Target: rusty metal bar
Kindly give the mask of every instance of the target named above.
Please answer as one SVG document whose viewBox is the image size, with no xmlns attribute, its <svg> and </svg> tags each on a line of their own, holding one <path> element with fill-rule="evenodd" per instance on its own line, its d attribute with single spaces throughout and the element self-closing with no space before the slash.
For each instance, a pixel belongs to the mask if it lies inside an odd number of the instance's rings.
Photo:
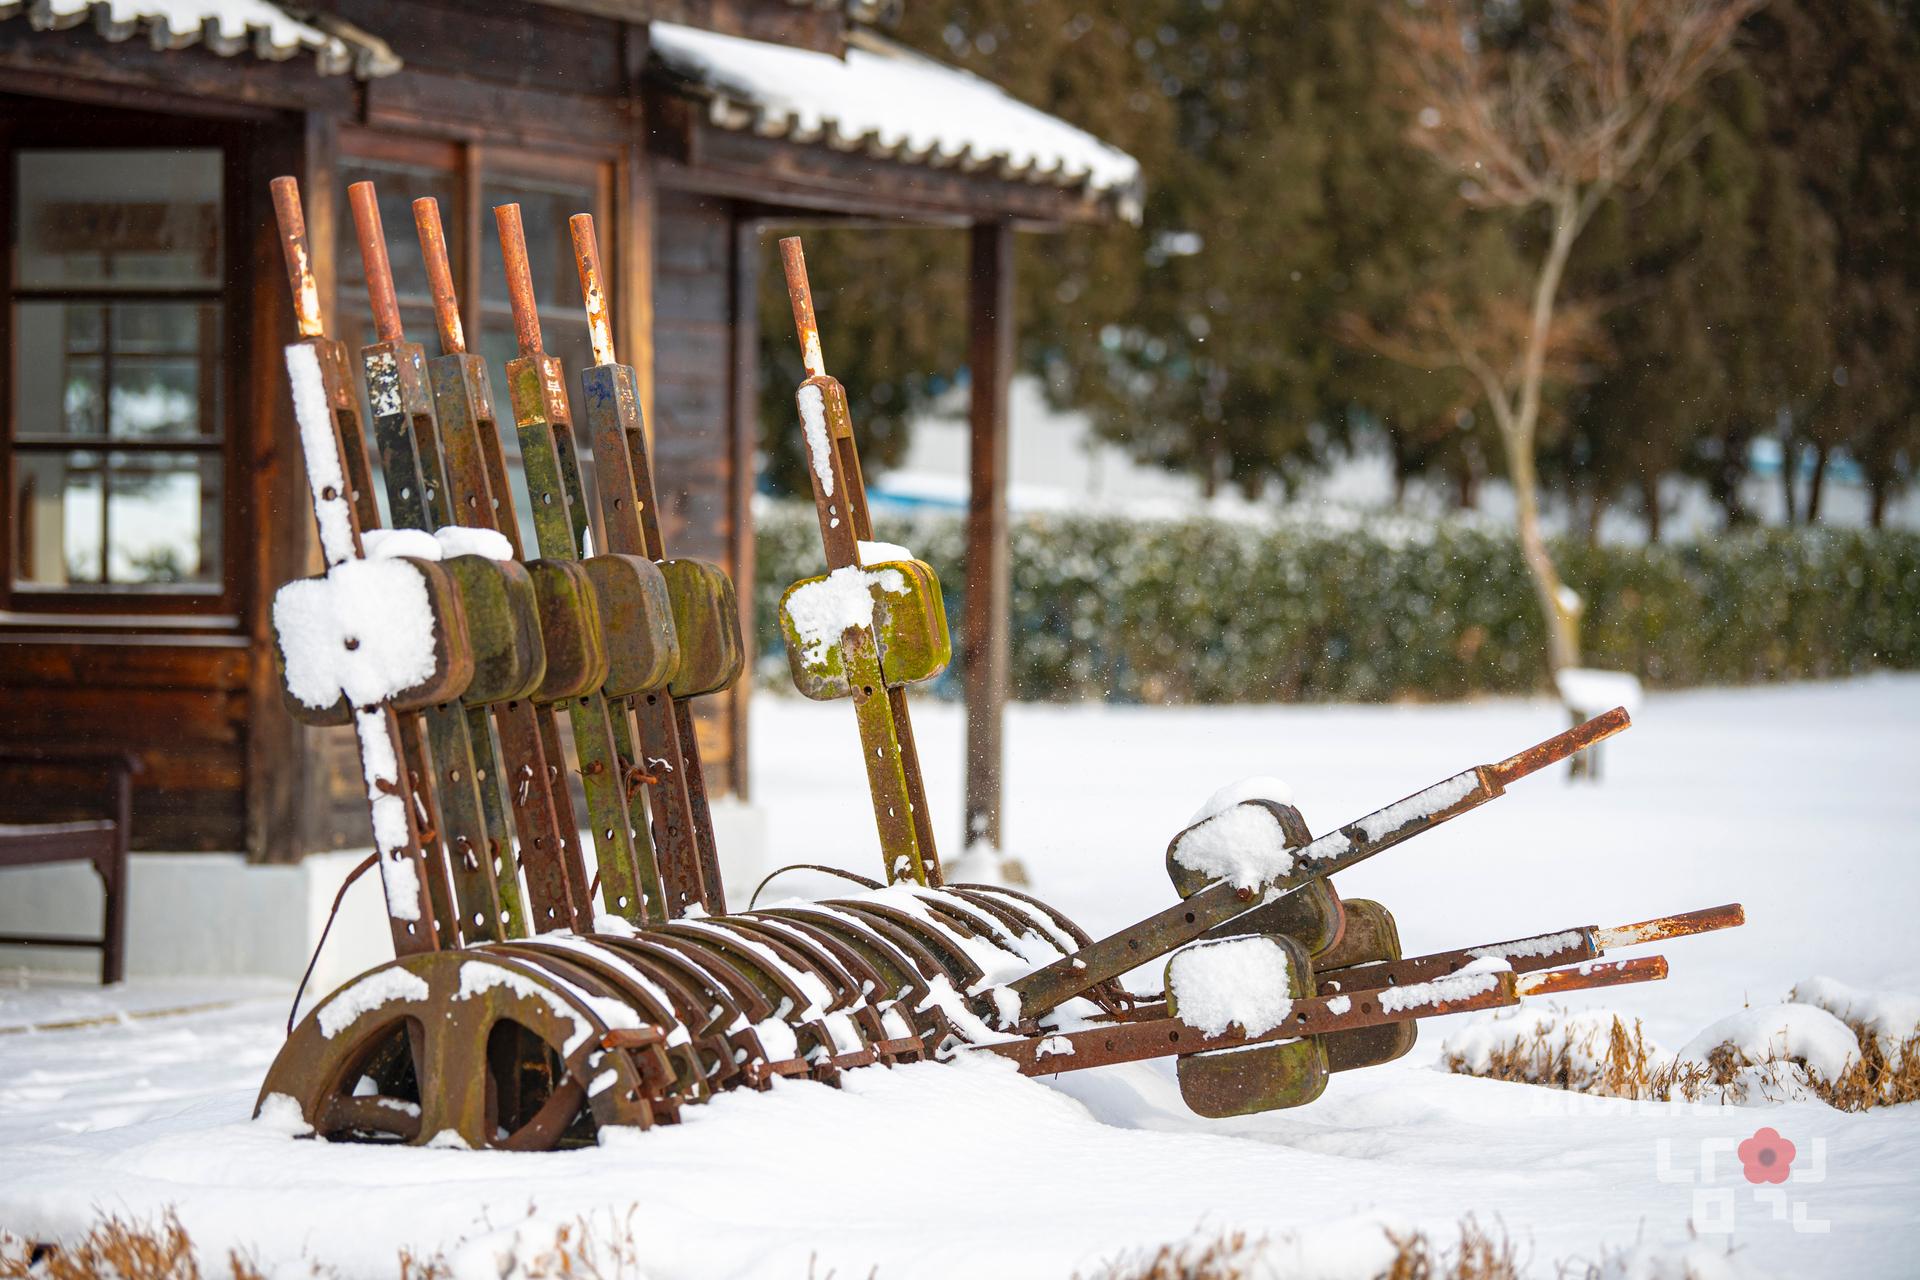
<svg viewBox="0 0 1920 1280">
<path fill-rule="evenodd" d="M 366 285 L 378 342 L 404 343 L 404 333 L 374 185 L 371 181 L 360 181 L 349 186 L 348 193 L 361 256 L 366 267 Z"/>
<path fill-rule="evenodd" d="M 1736 903 L 1609 928 L 1597 928 L 1592 931 L 1597 949 L 1602 953 L 1615 948 L 1671 939 L 1740 926 L 1745 923 L 1744 907 Z"/>
<path fill-rule="evenodd" d="M 313 273 L 305 223 L 296 180 L 288 175 L 271 180 L 270 187 L 278 225 L 281 232 L 281 245 L 287 268 L 297 328 L 300 338 L 320 338 L 324 336 L 324 325 L 315 277 Z"/>
<path fill-rule="evenodd" d="M 421 242 L 436 323 L 443 352 L 447 354 L 465 354 L 466 346 L 462 322 L 437 200 L 431 197 L 420 197 L 412 205 L 417 232 Z"/>
<path fill-rule="evenodd" d="M 1336 829 L 1292 853 L 1289 866 L 1263 885 L 1238 885 L 1220 879 L 1173 906 L 1098 941 L 1011 984 L 1020 997 L 1022 1017 L 1036 1017 L 1090 987 L 1164 954 L 1275 896 L 1280 896 L 1354 865 L 1503 794 L 1506 780 L 1518 779 L 1628 727 L 1626 713 L 1616 710 L 1547 740 L 1496 765 L 1480 765 Z"/>
<path fill-rule="evenodd" d="M 483 358 L 453 347 L 463 337 L 444 236 L 433 236 L 440 226 L 436 207 L 416 201 L 415 212 L 429 278 L 441 281 L 433 297 L 443 355 L 426 362 L 438 431 L 437 442 L 448 485 L 451 523 L 499 531 L 507 538 L 514 560 L 521 559 L 522 548 L 493 409 L 490 377 Z M 594 915 L 554 711 L 526 699 L 511 699 L 492 708 L 508 776 L 503 780 L 517 819 L 524 813 L 520 851 L 535 930 L 586 929 Z"/>
<path fill-rule="evenodd" d="M 1430 992 L 1383 988 L 1295 1000 L 1278 1026 L 1253 1037 L 1235 1029 L 1211 1036 L 1174 1017 L 1106 1024 L 1079 1032 L 1040 1035 L 978 1047 L 1015 1060 L 1023 1074 L 1038 1075 L 1327 1034 L 1451 1014 L 1511 1006 L 1524 997 L 1660 980 L 1669 973 L 1665 957 L 1653 956 L 1621 961 L 1593 961 L 1569 968 L 1521 976 L 1506 971 L 1485 975 L 1493 981 L 1489 989 L 1470 993 L 1466 976 L 1438 979 Z"/>
<path fill-rule="evenodd" d="M 342 495 L 320 484 L 309 469 L 317 522 L 325 545 L 330 521 L 321 512 L 329 508 L 342 514 L 349 537 L 347 546 L 327 546 L 328 565 L 364 555 L 361 533 L 378 523 L 377 509 L 363 483 L 368 467 L 357 399 L 348 376 L 343 345 L 323 335 L 305 238 L 305 223 L 296 180 L 285 176 L 272 182 L 276 215 L 289 270 L 289 284 L 303 338 L 286 349 L 298 424 L 306 447 L 316 449 L 321 438 L 329 442 L 352 492 Z M 436 870 L 422 828 L 423 815 L 434 825 L 415 788 L 425 781 L 417 755 L 418 738 L 403 731 L 402 719 L 387 707 L 357 709 L 352 717 L 372 811 L 389 797 L 396 798 L 405 819 L 403 842 L 380 849 L 380 866 L 395 954 L 405 956 L 435 949 L 449 932 L 443 888 L 435 894 Z M 317 373 L 323 399 L 316 404 L 303 395 L 304 376 Z M 408 867 L 410 876 L 390 872 L 390 864 Z"/>
<path fill-rule="evenodd" d="M 580 373 L 585 416 L 593 444 L 603 530 L 608 550 L 665 563 L 666 556 L 649 446 L 635 391 L 637 381 L 632 367 L 618 363 L 610 319 L 610 309 L 592 216 L 580 213 L 569 222 L 596 364 Z M 667 895 L 669 914 L 677 916 L 696 904 L 712 915 L 725 911 L 725 896 L 697 739 L 687 702 L 665 687 L 633 696 L 631 705 L 638 731 L 639 769 L 646 778 L 658 872 Z M 682 631 L 678 638 L 684 665 L 702 637 Z"/>
<path fill-rule="evenodd" d="M 779 247 L 805 370 L 809 378 L 825 377 L 825 366 L 806 268 L 802 241 L 798 236 L 780 239 Z"/>
<path fill-rule="evenodd" d="M 569 225 L 589 328 L 590 343 L 595 365 L 618 364 L 611 326 L 610 306 L 604 286 L 604 278 L 593 219 L 590 215 L 580 214 L 570 219 Z"/>
<path fill-rule="evenodd" d="M 520 355 L 505 367 L 540 549 L 548 558 L 577 561 L 586 557 L 588 524 L 573 446 L 572 416 L 560 362 L 545 353 L 518 205 L 508 204 L 495 209 Z M 568 708 L 597 855 L 601 896 L 607 913 L 633 920 L 667 920 L 666 894 L 650 838 L 630 807 L 629 778 L 638 763 L 626 710 L 602 690 L 599 697 L 588 694 L 569 699 Z M 635 617 L 623 621 L 636 629 L 649 625 L 650 619 Z"/>
<path fill-rule="evenodd" d="M 1502 788 L 1523 777 L 1596 744 L 1631 727 L 1631 718 L 1623 707 L 1617 707 L 1495 764 L 1482 766 L 1490 781 Z"/>
<path fill-rule="evenodd" d="M 862 752 L 887 878 L 940 886 L 944 881 L 905 690 L 885 680 L 877 633 L 872 627 L 855 627 L 841 637 L 841 651 L 862 742 Z M 873 538 L 864 482 L 844 387 L 826 373 L 801 240 L 793 236 L 780 241 L 785 278 L 807 376 L 797 392 L 817 516 L 829 571 L 860 570 L 859 543 Z"/>
<path fill-rule="evenodd" d="M 1669 972 L 1665 957 L 1656 955 L 1617 961 L 1590 961 L 1571 968 L 1556 969 L 1523 975 L 1517 979 L 1517 991 L 1522 996 L 1553 994 L 1664 979 Z"/>
</svg>

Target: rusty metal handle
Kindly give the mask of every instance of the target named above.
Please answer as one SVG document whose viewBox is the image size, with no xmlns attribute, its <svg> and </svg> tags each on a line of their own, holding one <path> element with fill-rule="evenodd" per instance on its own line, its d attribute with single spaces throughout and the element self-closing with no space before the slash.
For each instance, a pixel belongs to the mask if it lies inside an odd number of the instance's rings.
<svg viewBox="0 0 1920 1280">
<path fill-rule="evenodd" d="M 289 176 L 272 179 L 270 186 L 291 290 L 298 333 L 301 338 L 316 338 L 325 335 L 316 280 L 312 269 L 305 222 L 296 178 Z"/>
<path fill-rule="evenodd" d="M 801 239 L 797 236 L 780 239 L 779 244 L 790 301 L 802 350 L 803 363 L 808 377 L 820 377 L 825 375 L 824 361 Z"/>
<path fill-rule="evenodd" d="M 446 240 L 436 198 L 422 197 L 413 201 L 412 208 L 423 256 L 435 318 L 443 353 L 451 355 L 465 354 L 466 346 Z"/>
<path fill-rule="evenodd" d="M 399 343 L 405 340 L 374 184 L 368 180 L 349 185 L 348 194 L 366 281 L 366 286 L 378 341 Z"/>
<path fill-rule="evenodd" d="M 1502 787 L 1631 727 L 1631 719 L 1624 707 L 1617 707 L 1495 764 L 1483 766 L 1484 771 Z"/>
<path fill-rule="evenodd" d="M 518 348 L 522 357 L 536 358 L 543 354 L 543 342 L 519 203 L 508 203 L 494 208 L 499 235 Z"/>
<path fill-rule="evenodd" d="M 1678 914 L 1610 928 L 1597 928 L 1593 930 L 1596 946 L 1601 951 L 1659 941 L 1741 926 L 1745 923 L 1744 908 L 1737 903 Z"/>
<path fill-rule="evenodd" d="M 589 327 L 589 334 L 595 365 L 611 365 L 617 363 L 607 298 L 592 215 L 582 213 L 571 217 L 569 224 Z"/>
</svg>

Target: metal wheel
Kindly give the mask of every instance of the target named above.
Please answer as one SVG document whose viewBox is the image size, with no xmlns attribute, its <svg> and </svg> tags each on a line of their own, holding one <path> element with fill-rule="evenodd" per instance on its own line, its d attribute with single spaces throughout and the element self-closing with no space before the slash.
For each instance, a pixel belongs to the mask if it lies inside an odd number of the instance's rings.
<svg viewBox="0 0 1920 1280">
<path fill-rule="evenodd" d="M 602 1125 L 649 1126 L 654 1085 L 672 1074 L 658 1046 L 608 1048 L 611 1029 L 590 1004 L 592 995 L 532 966 L 506 958 L 455 951 L 415 955 L 371 971 L 337 991 L 300 1021 L 268 1072 L 255 1114 L 276 1094 L 292 1097 L 318 1136 L 331 1140 L 432 1144 L 535 1150 L 592 1142 Z"/>
</svg>

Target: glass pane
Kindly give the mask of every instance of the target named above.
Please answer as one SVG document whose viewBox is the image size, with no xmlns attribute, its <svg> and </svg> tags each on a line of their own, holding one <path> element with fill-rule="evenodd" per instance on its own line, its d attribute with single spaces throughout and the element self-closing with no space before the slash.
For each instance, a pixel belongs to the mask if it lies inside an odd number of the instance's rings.
<svg viewBox="0 0 1920 1280">
<path fill-rule="evenodd" d="M 34 302 L 19 304 L 16 315 L 20 361 L 15 394 L 15 430 L 20 436 L 212 438 L 219 435 L 220 308 L 212 303 L 125 303 L 106 306 L 92 303 Z"/>
<path fill-rule="evenodd" d="M 217 149 L 22 150 L 18 154 L 15 214 L 18 240 L 17 288 L 123 288 L 218 287 L 222 279 L 221 210 L 223 189 L 221 155 Z"/>
<path fill-rule="evenodd" d="M 102 560 L 104 509 L 102 502 L 101 454 L 92 453 L 44 454 L 20 452 L 13 457 L 14 577 L 15 585 L 52 587 L 101 583 L 103 576 Z"/>
<path fill-rule="evenodd" d="M 14 457 L 15 582 L 18 587 L 172 588 L 218 590 L 221 546 L 221 476 L 218 456 L 180 453 L 109 454 L 87 451 L 48 453 L 22 451 Z"/>
</svg>

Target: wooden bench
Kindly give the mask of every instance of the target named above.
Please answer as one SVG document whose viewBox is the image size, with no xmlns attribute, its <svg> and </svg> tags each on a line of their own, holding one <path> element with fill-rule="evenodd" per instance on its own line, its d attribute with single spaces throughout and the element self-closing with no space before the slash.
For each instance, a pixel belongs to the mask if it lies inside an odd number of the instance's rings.
<svg viewBox="0 0 1920 1280">
<path fill-rule="evenodd" d="M 102 950 L 102 985 L 120 981 L 124 975 L 125 931 L 125 899 L 133 775 L 142 769 L 137 759 L 125 752 L 105 751 L 0 748 L 0 768 L 14 779 L 12 785 L 30 785 L 26 779 L 51 772 L 81 774 L 105 779 L 101 807 L 109 816 L 98 819 L 0 824 L 0 869 L 78 861 L 90 863 L 102 881 L 104 893 L 103 927 L 100 936 L 0 934 L 0 943 L 50 947 L 90 947 Z"/>
</svg>

